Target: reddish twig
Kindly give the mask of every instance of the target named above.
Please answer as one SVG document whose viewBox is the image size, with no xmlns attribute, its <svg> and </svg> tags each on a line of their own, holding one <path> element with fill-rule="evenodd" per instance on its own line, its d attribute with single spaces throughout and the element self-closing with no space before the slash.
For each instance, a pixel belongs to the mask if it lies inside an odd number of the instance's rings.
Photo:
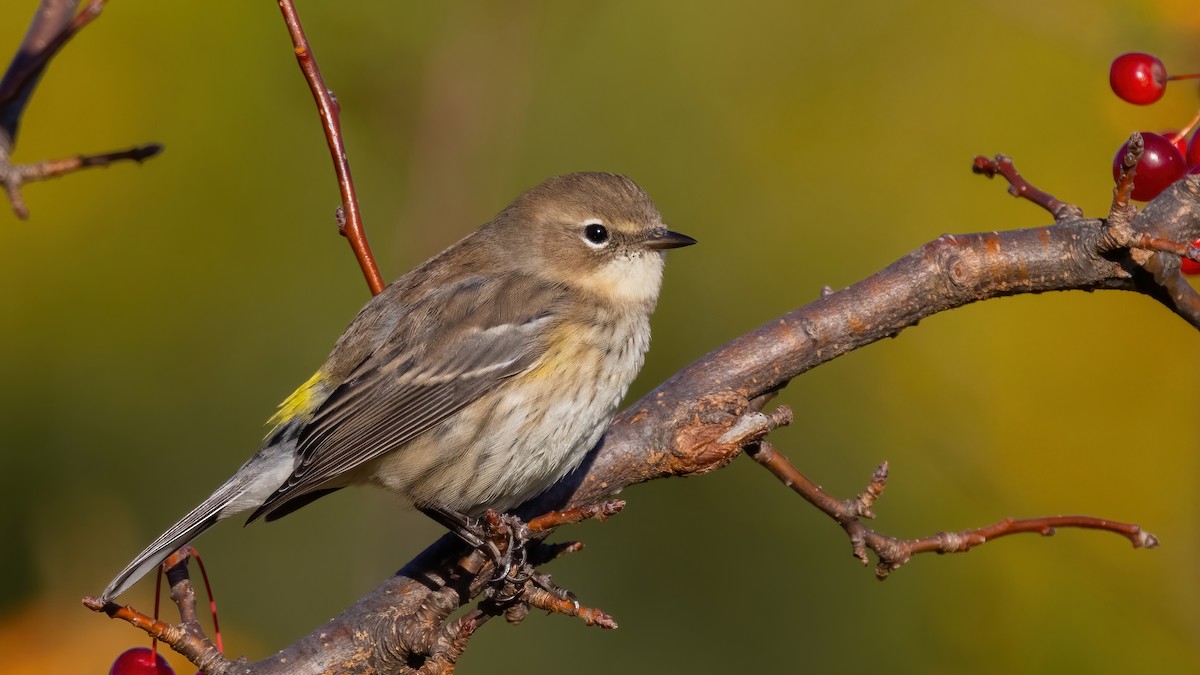
<svg viewBox="0 0 1200 675">
<path fill-rule="evenodd" d="M 850 522 L 860 517 L 875 518 L 871 508 L 884 489 L 888 473 L 888 463 L 884 462 L 877 468 L 867 489 L 853 499 L 841 500 L 835 498 L 802 473 L 783 455 L 775 450 L 774 446 L 765 440 L 747 449 L 747 454 L 774 475 L 784 484 L 826 514 L 843 524 Z"/>
<path fill-rule="evenodd" d="M 1084 217 L 1083 212 L 1078 206 L 1059 200 L 1052 195 L 1035 187 L 1017 172 L 1011 158 L 1002 154 L 997 154 L 993 160 L 980 155 L 974 158 L 973 171 L 992 179 L 998 173 L 1009 182 L 1008 192 L 1015 197 L 1027 199 L 1051 213 L 1056 222 Z"/>
<path fill-rule="evenodd" d="M 1098 529 L 1119 534 L 1130 540 L 1136 548 L 1155 548 L 1159 544 L 1156 537 L 1137 526 L 1088 516 L 1055 516 L 1016 520 L 1009 518 L 985 527 L 953 533 L 943 532 L 917 539 L 903 540 L 876 532 L 861 523 L 860 518 L 875 518 L 871 508 L 885 487 L 889 468 L 886 462 L 877 468 L 868 487 L 853 499 L 837 500 L 805 476 L 764 440 L 746 452 L 792 489 L 838 523 L 848 534 L 853 547 L 853 555 L 865 564 L 870 563 L 866 551 L 872 550 L 879 558 L 875 573 L 881 581 L 916 554 L 932 552 L 941 553 L 965 552 L 992 539 L 1013 534 L 1033 532 L 1048 536 L 1060 527 Z"/>
<path fill-rule="evenodd" d="M 1145 233 L 1132 233 L 1127 247 L 1167 253 L 1195 261 L 1200 263 L 1200 248 L 1194 244 L 1185 242 L 1178 242 L 1151 236 Z"/>
<path fill-rule="evenodd" d="M 579 617 L 587 626 L 597 626 L 604 629 L 615 629 L 619 627 L 612 617 L 601 610 L 584 607 L 569 597 L 562 597 L 544 589 L 535 587 L 529 589 L 523 598 L 530 606 L 550 612 Z"/>
<path fill-rule="evenodd" d="M 618 628 L 615 620 L 602 610 L 582 606 L 572 593 L 555 585 L 548 574 L 538 572 L 527 564 L 522 566 L 520 581 L 497 587 L 494 580 L 487 590 L 487 595 L 468 616 L 483 618 L 503 615 L 508 623 L 516 625 L 524 621 L 531 607 L 545 611 L 580 618 L 587 625 L 610 629 Z"/>
<path fill-rule="evenodd" d="M 128 606 L 122 606 L 113 602 L 105 603 L 95 596 L 88 596 L 83 599 L 84 606 L 96 612 L 103 612 L 111 618 L 125 621 L 172 648 L 198 666 L 208 675 L 224 675 L 232 664 L 229 660 L 219 653 L 211 642 L 204 638 L 191 635 L 182 625 L 174 625 L 154 619 Z"/>
<path fill-rule="evenodd" d="M 146 615 L 129 606 L 123 606 L 113 602 L 105 603 L 95 596 L 86 596 L 83 600 L 84 606 L 96 612 L 103 612 L 111 618 L 125 621 L 142 630 L 152 637 L 170 645 L 180 642 L 186 637 L 186 633 L 180 628 Z"/>
<path fill-rule="evenodd" d="M 1118 522 L 1082 515 L 1052 516 L 1024 519 L 1007 518 L 997 523 L 983 527 L 955 533 L 939 533 L 932 536 L 905 542 L 911 553 L 935 552 L 940 553 L 964 552 L 993 539 L 1014 534 L 1035 533 L 1045 536 L 1053 536 L 1058 528 L 1095 529 L 1122 535 L 1131 542 L 1134 548 L 1154 549 L 1160 544 L 1156 536 L 1141 529 L 1138 525 Z"/>
<path fill-rule="evenodd" d="M 340 233 L 346 237 L 357 259 L 372 294 L 376 295 L 384 289 L 384 283 L 367 241 L 340 126 L 340 106 L 331 92 L 325 84 L 292 0 L 277 0 L 293 43 L 298 64 L 314 96 L 337 176 L 342 198 L 342 214 L 338 217 Z"/>
<path fill-rule="evenodd" d="M 526 525 L 531 532 L 542 532 L 551 530 L 561 525 L 575 524 L 592 518 L 603 521 L 620 512 L 627 503 L 623 500 L 610 500 L 598 504 L 548 513 L 530 520 Z"/>
<path fill-rule="evenodd" d="M 880 557 L 874 573 L 881 580 L 887 579 L 890 572 L 902 566 L 915 554 L 932 552 L 941 554 L 966 552 L 993 539 L 1013 534 L 1030 533 L 1053 536 L 1058 528 L 1096 529 L 1115 533 L 1125 537 L 1137 548 L 1156 548 L 1159 544 L 1156 536 L 1143 530 L 1139 526 L 1087 516 L 1050 516 L 1017 520 L 1010 518 L 979 528 L 957 532 L 942 532 L 918 539 L 904 540 L 881 534 L 859 525 L 855 529 L 862 532 L 851 532 L 851 537 L 862 541 L 861 545 L 875 552 Z M 866 564 L 865 554 L 855 553 Z"/>
</svg>

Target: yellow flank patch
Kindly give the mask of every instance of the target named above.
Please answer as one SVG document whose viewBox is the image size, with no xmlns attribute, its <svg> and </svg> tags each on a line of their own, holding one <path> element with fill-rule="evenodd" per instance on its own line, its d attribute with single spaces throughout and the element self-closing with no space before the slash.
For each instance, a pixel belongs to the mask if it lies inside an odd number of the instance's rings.
<svg viewBox="0 0 1200 675">
<path fill-rule="evenodd" d="M 318 396 L 318 391 L 323 385 L 323 374 L 318 371 L 283 401 L 274 415 L 268 420 L 268 424 L 275 427 L 290 421 L 295 418 L 310 415 L 323 399 Z"/>
<path fill-rule="evenodd" d="M 580 360 L 587 358 L 592 349 L 579 339 L 568 325 L 559 328 L 557 333 L 551 339 L 551 346 L 536 365 L 529 371 L 526 377 L 533 378 L 551 377 L 564 368 L 575 368 L 581 366 Z"/>
<path fill-rule="evenodd" d="M 526 377 L 531 378 L 541 378 L 550 376 L 569 361 L 562 349 L 552 349 L 543 356 L 540 362 L 535 365 L 528 373 Z"/>
</svg>

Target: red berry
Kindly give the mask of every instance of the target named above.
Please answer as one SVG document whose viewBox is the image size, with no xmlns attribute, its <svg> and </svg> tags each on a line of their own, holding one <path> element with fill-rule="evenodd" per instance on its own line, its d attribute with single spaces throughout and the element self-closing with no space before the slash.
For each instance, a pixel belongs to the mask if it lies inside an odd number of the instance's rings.
<svg viewBox="0 0 1200 675">
<path fill-rule="evenodd" d="M 1121 99 L 1133 104 L 1146 105 L 1153 103 L 1162 98 L 1167 80 L 1167 73 L 1163 62 L 1152 55 L 1141 53 L 1126 53 L 1116 58 L 1110 68 L 1110 87 Z"/>
<path fill-rule="evenodd" d="M 1181 259 L 1181 273 L 1187 275 L 1200 275 L 1200 264 L 1192 260 L 1185 258 Z M 1192 246 L 1200 247 L 1200 239 L 1197 239 L 1191 242 Z"/>
<path fill-rule="evenodd" d="M 1185 156 L 1186 164 L 1190 167 L 1200 166 L 1200 139 L 1200 128 L 1193 135 L 1188 144 Z"/>
<path fill-rule="evenodd" d="M 127 650 L 118 656 L 110 670 L 109 675 L 174 675 L 174 671 L 168 664 L 161 654 L 154 654 L 151 649 L 144 647 L 135 647 Z"/>
<path fill-rule="evenodd" d="M 1154 198 L 1170 185 L 1183 176 L 1186 169 L 1185 163 L 1182 155 L 1171 141 L 1158 134 L 1142 132 L 1144 144 L 1144 153 L 1137 165 L 1132 198 L 1141 201 L 1147 201 Z M 1114 158 L 1113 167 L 1114 181 L 1119 177 L 1123 159 L 1128 149 L 1128 141 L 1120 147 Z"/>
</svg>

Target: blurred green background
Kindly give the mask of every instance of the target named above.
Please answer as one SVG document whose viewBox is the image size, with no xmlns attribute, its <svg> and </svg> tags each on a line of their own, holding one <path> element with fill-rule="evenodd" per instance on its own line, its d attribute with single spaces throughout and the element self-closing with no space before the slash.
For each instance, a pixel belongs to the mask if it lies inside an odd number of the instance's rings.
<svg viewBox="0 0 1200 675">
<path fill-rule="evenodd" d="M 1153 51 L 1175 72 L 1200 71 L 1199 24 L 1191 2 L 649 2 L 601 3 L 300 3 L 322 69 L 337 94 L 366 222 L 385 277 L 392 279 L 489 218 L 521 190 L 557 173 L 590 168 L 626 172 L 649 190 L 671 225 L 702 243 L 671 257 L 648 362 L 632 397 L 724 341 L 818 296 L 821 287 L 850 285 L 939 234 L 1045 225 L 1049 216 L 968 170 L 973 154 L 1007 153 L 1036 185 L 1102 216 L 1111 195 L 1110 157 L 1130 131 L 1179 127 L 1198 106 L 1195 86 L 1175 84 L 1154 108 L 1122 104 L 1107 89 L 1108 62 L 1122 51 Z M 774 440 L 812 478 L 843 497 L 861 490 L 877 462 L 890 459 L 893 474 L 876 524 L 899 537 L 974 527 L 1008 516 L 1083 513 L 1138 522 L 1163 539 L 1159 551 L 1135 551 L 1114 535 L 1075 531 L 1002 540 L 964 556 L 919 558 L 881 585 L 853 560 L 843 533 L 747 459 L 702 479 L 662 481 L 628 490 L 629 508 L 616 520 L 564 530 L 589 548 L 550 567 L 558 581 L 619 619 L 621 630 L 605 634 L 568 618 L 533 615 L 517 629 L 498 622 L 479 632 L 462 661 L 463 672 L 878 672 L 1194 672 L 1200 664 L 1200 575 L 1199 440 L 1195 431 L 1200 335 L 1152 301 L 1129 293 L 1071 293 L 997 300 L 951 312 L 802 376 L 782 394 L 798 419 Z M 29 223 L 0 208 L 0 643 L 5 672 L 104 673 L 120 650 L 148 642 L 129 626 L 93 615 L 79 606 L 153 536 L 205 496 L 255 450 L 275 405 L 314 370 L 368 293 L 332 218 L 338 195 L 311 98 L 300 77 L 275 3 L 114 3 L 55 60 L 26 113 L 16 157 L 21 162 L 162 141 L 167 152 L 143 166 L 124 164 L 27 187 Z M 198 541 L 216 586 L 228 651 L 260 659 L 331 618 L 439 535 L 438 527 L 369 489 L 334 495 L 275 524 L 222 524 Z M 0 48 L 15 51 L 35 2 L 7 3 L 0 25 Z M 146 581 L 122 599 L 149 610 L 153 585 Z"/>
</svg>

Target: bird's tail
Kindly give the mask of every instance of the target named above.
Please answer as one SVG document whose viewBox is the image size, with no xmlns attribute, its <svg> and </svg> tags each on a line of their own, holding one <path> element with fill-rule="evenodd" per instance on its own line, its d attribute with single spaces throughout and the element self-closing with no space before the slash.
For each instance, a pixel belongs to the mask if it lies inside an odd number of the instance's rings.
<svg viewBox="0 0 1200 675">
<path fill-rule="evenodd" d="M 145 575 L 153 570 L 171 554 L 209 528 L 219 520 L 234 513 L 226 508 L 245 491 L 245 482 L 235 475 L 208 498 L 163 533 L 134 558 L 108 585 L 101 597 L 101 601 L 108 602 L 125 591 Z"/>
<path fill-rule="evenodd" d="M 287 478 L 293 470 L 295 445 L 294 426 L 283 429 L 288 433 L 278 433 L 228 480 L 203 502 L 158 537 L 130 562 L 109 584 L 100 597 L 103 602 L 110 602 L 159 565 L 171 554 L 222 519 L 257 509 Z"/>
</svg>

